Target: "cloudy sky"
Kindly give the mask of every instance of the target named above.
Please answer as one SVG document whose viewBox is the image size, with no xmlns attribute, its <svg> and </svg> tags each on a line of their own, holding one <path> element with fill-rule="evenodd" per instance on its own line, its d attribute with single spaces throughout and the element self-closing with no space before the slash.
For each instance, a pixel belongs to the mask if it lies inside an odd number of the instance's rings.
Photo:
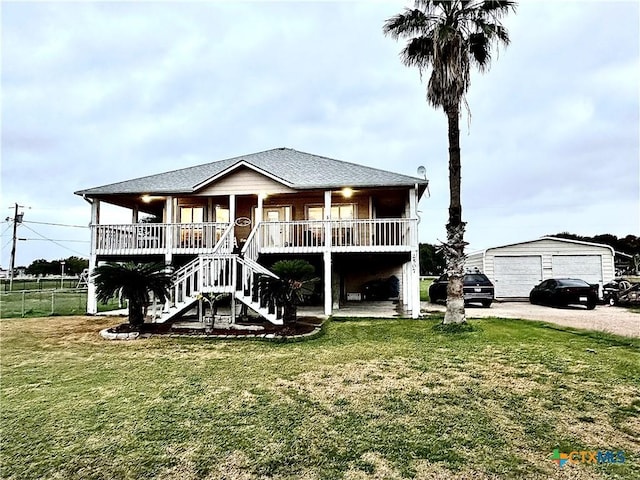
<svg viewBox="0 0 640 480">
<path fill-rule="evenodd" d="M 397 55 L 403 45 L 383 36 L 382 22 L 411 3 L 400 1 L 374 2 L 120 2 L 3 2 L 2 7 L 2 221 L 2 268 L 9 265 L 12 226 L 3 218 L 13 215 L 14 201 L 24 206 L 25 222 L 20 228 L 16 265 L 27 265 L 36 258 L 55 259 L 88 254 L 88 229 L 42 224 L 88 225 L 90 206 L 72 192 L 81 189 L 282 146 L 411 175 L 424 164 L 431 182 L 431 197 L 421 200 L 420 240 L 427 243 L 445 239 L 448 199 L 446 118 L 428 105 L 418 72 L 402 66 Z M 639 218 L 639 3 L 635 1 L 524 1 L 506 23 L 513 43 L 494 57 L 491 72 L 473 75 L 468 100 L 472 116 L 462 120 L 463 206 L 470 251 L 564 231 L 585 235 L 640 233 Z M 104 223 L 129 217 L 114 209 L 102 213 Z"/>
</svg>

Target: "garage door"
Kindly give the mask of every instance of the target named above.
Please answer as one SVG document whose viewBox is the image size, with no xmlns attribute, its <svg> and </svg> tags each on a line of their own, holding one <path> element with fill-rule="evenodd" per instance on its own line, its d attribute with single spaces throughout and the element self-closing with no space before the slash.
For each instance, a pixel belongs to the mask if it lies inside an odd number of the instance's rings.
<svg viewBox="0 0 640 480">
<path fill-rule="evenodd" d="M 495 296 L 499 298 L 520 297 L 528 297 L 532 288 L 542 280 L 542 261 L 540 256 L 496 256 L 494 259 L 494 274 Z"/>
<path fill-rule="evenodd" d="M 553 277 L 558 278 L 576 278 L 581 279 L 591 284 L 602 283 L 602 257 L 599 255 L 553 255 L 552 259 Z"/>
</svg>

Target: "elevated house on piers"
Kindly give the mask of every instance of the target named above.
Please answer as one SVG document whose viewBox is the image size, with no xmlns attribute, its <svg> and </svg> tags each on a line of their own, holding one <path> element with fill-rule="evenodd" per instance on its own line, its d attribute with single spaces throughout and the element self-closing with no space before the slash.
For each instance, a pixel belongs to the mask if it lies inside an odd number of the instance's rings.
<svg viewBox="0 0 640 480">
<path fill-rule="evenodd" d="M 272 275 L 268 267 L 279 259 L 304 258 L 314 265 L 321 282 L 317 295 L 327 316 L 349 299 L 360 299 L 365 281 L 396 276 L 399 281 L 398 300 L 407 316 L 419 316 L 418 203 L 427 186 L 426 180 L 284 148 L 270 150 L 75 192 L 91 203 L 91 243 L 90 270 L 102 261 L 164 261 L 175 268 L 172 298 L 159 320 L 166 321 L 194 307 L 200 293 L 228 293 L 273 323 L 282 323 L 280 309 L 262 304 L 257 279 L 262 275 Z M 100 207 L 103 202 L 131 209 L 131 223 L 114 225 L 100 223 Z M 97 312 L 94 284 L 89 284 L 88 314 Z M 155 223 L 140 222 L 140 213 L 153 215 Z"/>
</svg>

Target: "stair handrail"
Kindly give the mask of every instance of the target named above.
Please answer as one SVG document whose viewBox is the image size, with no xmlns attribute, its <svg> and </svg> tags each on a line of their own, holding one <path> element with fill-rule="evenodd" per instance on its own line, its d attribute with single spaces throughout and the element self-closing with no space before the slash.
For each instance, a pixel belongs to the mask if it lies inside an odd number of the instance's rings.
<svg viewBox="0 0 640 480">
<path fill-rule="evenodd" d="M 258 222 L 254 227 L 250 233 L 241 252 L 243 259 L 249 259 L 256 263 L 258 258 L 260 249 L 258 232 L 263 222 Z"/>
<path fill-rule="evenodd" d="M 274 273 L 250 258 L 246 258 L 238 257 L 237 261 L 244 266 L 246 266 L 251 269 L 258 273 L 273 277 L 274 278 L 279 279 L 279 277 Z"/>
<path fill-rule="evenodd" d="M 227 227 L 218 241 L 214 247 L 213 253 L 220 253 L 224 254 L 233 253 L 234 243 L 232 239 L 236 240 L 233 235 L 234 231 L 234 224 L 230 223 Z"/>
</svg>

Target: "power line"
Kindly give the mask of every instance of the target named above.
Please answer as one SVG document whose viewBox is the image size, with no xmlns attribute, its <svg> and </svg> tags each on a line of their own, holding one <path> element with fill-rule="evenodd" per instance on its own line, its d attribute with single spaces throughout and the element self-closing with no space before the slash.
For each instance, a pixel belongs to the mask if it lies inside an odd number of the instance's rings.
<svg viewBox="0 0 640 480">
<path fill-rule="evenodd" d="M 65 242 L 86 243 L 90 243 L 90 241 L 86 240 L 79 240 L 61 239 L 57 239 L 37 238 L 22 238 L 19 240 L 34 241 L 50 241 Z"/>
<path fill-rule="evenodd" d="M 27 225 L 24 225 L 24 227 L 42 238 L 51 242 L 65 249 L 82 256 L 87 256 L 86 253 L 82 253 L 65 246 L 57 241 L 48 238 L 36 231 L 31 228 Z"/>
<path fill-rule="evenodd" d="M 59 226 L 63 227 L 84 228 L 89 228 L 89 226 L 85 225 L 81 225 L 63 224 L 46 222 L 30 221 L 24 221 L 23 223 L 37 224 L 44 225 Z"/>
</svg>

